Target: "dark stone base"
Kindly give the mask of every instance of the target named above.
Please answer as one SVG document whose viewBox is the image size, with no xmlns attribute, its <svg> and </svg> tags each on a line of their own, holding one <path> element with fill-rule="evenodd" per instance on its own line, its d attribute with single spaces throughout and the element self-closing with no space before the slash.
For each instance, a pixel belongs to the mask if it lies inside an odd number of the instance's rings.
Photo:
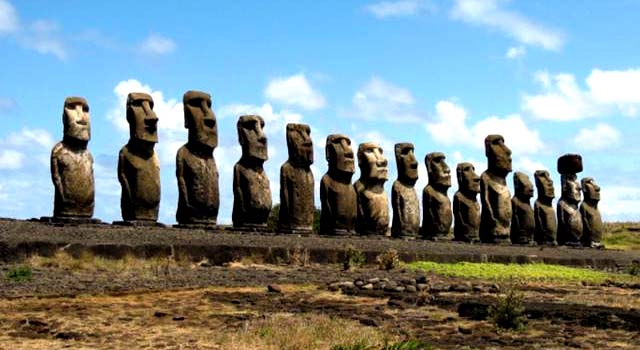
<svg viewBox="0 0 640 350">
<path fill-rule="evenodd" d="M 172 226 L 173 228 L 186 229 L 193 229 L 212 230 L 218 230 L 221 228 L 215 223 L 191 223 L 187 224 L 185 223 L 181 223 L 179 224 L 175 224 Z"/>
<path fill-rule="evenodd" d="M 320 235 L 325 236 L 342 236 L 344 237 L 357 236 L 357 234 L 355 231 L 351 231 L 344 229 L 335 229 L 334 231 L 330 232 L 321 232 Z"/>
<path fill-rule="evenodd" d="M 453 236 L 449 235 L 444 235 L 440 236 L 422 236 L 421 238 L 425 239 L 425 240 L 441 242 L 448 242 L 453 240 Z"/>
<path fill-rule="evenodd" d="M 74 225 L 99 225 L 104 223 L 101 220 L 93 218 L 79 217 L 50 217 L 44 216 L 37 219 L 31 220 L 34 221 L 49 224 Z"/>
<path fill-rule="evenodd" d="M 278 229 L 279 232 L 285 234 L 289 234 L 307 236 L 314 234 L 312 228 L 304 228 L 300 227 L 292 228 L 285 228 L 283 227 Z"/>
<path fill-rule="evenodd" d="M 225 228 L 225 230 L 232 231 L 247 233 L 273 234 L 275 234 L 275 231 L 268 229 L 266 224 L 244 224 L 242 225 L 235 226 Z"/>
<path fill-rule="evenodd" d="M 126 220 L 122 221 L 116 221 L 112 222 L 112 225 L 119 226 L 140 227 L 166 227 L 166 225 L 155 221 L 143 220 Z"/>
</svg>

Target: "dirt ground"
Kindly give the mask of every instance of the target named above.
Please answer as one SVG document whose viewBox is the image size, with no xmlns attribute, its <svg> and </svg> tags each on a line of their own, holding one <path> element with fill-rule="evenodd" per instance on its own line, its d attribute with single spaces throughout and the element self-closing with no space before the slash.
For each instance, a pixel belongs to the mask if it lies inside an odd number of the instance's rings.
<svg viewBox="0 0 640 350">
<path fill-rule="evenodd" d="M 180 265 L 158 262 L 136 268 L 119 269 L 112 265 L 96 269 L 34 264 L 31 281 L 16 282 L 3 277 L 16 265 L 0 265 L 0 349 L 297 349 L 293 342 L 270 347 L 263 325 L 265 320 L 277 316 L 276 329 L 282 320 L 324 317 L 332 322 L 340 321 L 354 333 L 375 332 L 391 339 L 417 339 L 439 349 L 640 349 L 640 291 L 636 286 L 596 285 L 538 282 L 511 287 L 491 281 L 465 280 L 426 274 L 428 289 L 418 294 L 361 293 L 350 295 L 328 289 L 330 283 L 377 277 L 398 280 L 418 277 L 420 273 L 404 269 L 388 271 L 366 268 L 345 272 L 336 265 L 260 265 L 245 261 L 224 266 L 201 264 Z M 466 317 L 462 306 L 489 305 L 509 287 L 522 290 L 529 318 L 523 331 L 501 331 L 483 317 Z M 282 292 L 268 292 L 267 285 L 277 285 Z M 330 350 L 330 342 L 311 347 Z"/>
</svg>

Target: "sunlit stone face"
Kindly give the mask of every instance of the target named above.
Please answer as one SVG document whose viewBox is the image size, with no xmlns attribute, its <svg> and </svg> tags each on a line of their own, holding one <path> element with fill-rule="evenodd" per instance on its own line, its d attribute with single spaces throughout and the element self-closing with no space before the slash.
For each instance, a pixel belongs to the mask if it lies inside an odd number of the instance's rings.
<svg viewBox="0 0 640 350">
<path fill-rule="evenodd" d="M 476 193 L 480 193 L 480 178 L 475 172 L 474 166 L 470 163 L 459 163 L 456 169 L 458 182 L 460 190 L 465 192 Z"/>
<path fill-rule="evenodd" d="M 90 141 L 90 120 L 89 107 L 87 102 L 84 98 L 78 97 L 70 97 L 65 100 L 63 116 L 64 133 L 65 137 L 75 139 L 81 141 Z"/>
<path fill-rule="evenodd" d="M 600 187 L 593 178 L 588 177 L 582 179 L 582 188 L 584 195 L 586 201 L 600 201 Z"/>
<path fill-rule="evenodd" d="M 516 172 L 514 176 L 514 187 L 516 196 L 520 197 L 529 198 L 533 197 L 533 185 L 529 179 L 527 175 L 521 172 Z"/>
<path fill-rule="evenodd" d="M 210 94 L 198 91 L 189 91 L 183 95 L 185 126 L 189 131 L 189 139 L 190 141 L 204 146 L 213 149 L 218 146 L 218 136 L 216 118 L 211 108 L 212 103 Z"/>
<path fill-rule="evenodd" d="M 399 143 L 395 145 L 395 155 L 398 173 L 398 178 L 405 182 L 409 184 L 415 184 L 418 178 L 418 162 L 415 156 L 414 151 L 414 145 L 410 143 Z"/>
<path fill-rule="evenodd" d="M 355 170 L 354 154 L 351 145 L 351 141 L 347 136 L 339 134 L 332 134 L 327 137 L 325 149 L 326 154 L 326 158 L 328 162 L 329 169 L 348 174 L 353 174 Z"/>
<path fill-rule="evenodd" d="M 512 164 L 511 151 L 504 142 L 504 138 L 500 135 L 490 135 L 485 138 L 485 152 L 488 159 L 489 169 L 500 173 L 501 174 L 505 175 L 512 171 Z"/>
<path fill-rule="evenodd" d="M 432 186 L 447 188 L 451 186 L 451 176 L 450 169 L 446 163 L 446 158 L 444 153 L 438 152 L 428 153 L 425 159 L 426 166 L 429 176 L 429 184 Z"/>
<path fill-rule="evenodd" d="M 253 159 L 261 161 L 265 161 L 268 159 L 267 144 L 267 139 L 264 133 L 263 129 L 265 125 L 263 118 L 256 115 L 244 115 L 239 118 L 237 125 L 237 129 L 239 138 L 239 142 L 242 147 L 243 158 Z"/>
<path fill-rule="evenodd" d="M 541 197 L 551 198 L 551 199 L 555 197 L 554 188 L 554 184 L 549 172 L 545 170 L 536 171 L 534 176 L 535 178 L 537 191 Z"/>
<path fill-rule="evenodd" d="M 311 131 L 309 126 L 305 124 L 295 124 L 291 123 L 286 126 L 287 145 L 289 156 L 291 162 L 300 166 L 307 167 L 311 165 L 314 161 L 313 144 L 310 135 Z"/>
<path fill-rule="evenodd" d="M 374 143 L 363 143 L 359 145 L 358 154 L 358 161 L 361 174 L 361 178 L 365 179 L 384 180 L 388 180 L 388 163 L 384 155 L 381 147 Z"/>
<path fill-rule="evenodd" d="M 158 139 L 157 128 L 158 118 L 153 110 L 154 104 L 152 97 L 145 93 L 129 93 L 127 100 L 127 120 L 130 126 L 130 138 L 151 143 L 157 143 Z"/>
<path fill-rule="evenodd" d="M 563 197 L 573 203 L 579 203 L 582 197 L 582 192 L 581 194 L 582 189 L 580 183 L 577 179 L 576 175 L 571 174 L 569 175 L 562 175 L 566 177 L 563 186 Z"/>
</svg>

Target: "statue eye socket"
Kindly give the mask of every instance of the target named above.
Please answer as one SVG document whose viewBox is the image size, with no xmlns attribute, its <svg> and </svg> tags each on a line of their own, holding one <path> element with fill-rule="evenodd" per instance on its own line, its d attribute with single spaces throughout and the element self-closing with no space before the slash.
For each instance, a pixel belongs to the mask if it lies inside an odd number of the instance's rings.
<svg viewBox="0 0 640 350">
<path fill-rule="evenodd" d="M 137 107 L 142 107 L 143 101 L 144 100 L 133 100 L 131 103 L 132 106 Z"/>
<path fill-rule="evenodd" d="M 213 119 L 204 119 L 204 125 L 210 128 L 212 128 L 216 125 L 216 121 Z"/>
<path fill-rule="evenodd" d="M 86 113 L 90 112 L 88 111 L 90 110 L 88 105 L 84 105 L 83 107 L 83 111 Z"/>
</svg>

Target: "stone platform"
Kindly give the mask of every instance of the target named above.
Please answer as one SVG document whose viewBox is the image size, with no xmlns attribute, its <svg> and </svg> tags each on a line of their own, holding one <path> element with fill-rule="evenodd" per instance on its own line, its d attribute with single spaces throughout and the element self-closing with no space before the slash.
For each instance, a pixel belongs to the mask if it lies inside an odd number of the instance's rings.
<svg viewBox="0 0 640 350">
<path fill-rule="evenodd" d="M 439 262 L 457 262 L 462 261 L 479 262 L 522 263 L 540 262 L 573 266 L 586 266 L 598 268 L 620 268 L 640 261 L 639 252 L 561 247 L 503 246 L 449 242 L 367 237 L 331 237 L 235 232 L 228 227 L 220 226 L 213 230 L 197 229 L 191 230 L 166 227 L 151 227 L 117 226 L 104 224 L 94 225 L 55 225 L 28 221 L 0 219 L 0 261 L 14 262 L 35 254 L 50 256 L 61 248 L 75 256 L 86 252 L 109 258 L 120 258 L 130 254 L 139 257 L 160 257 L 172 255 L 179 258 L 198 261 L 206 257 L 212 264 L 220 264 L 246 257 L 267 262 L 287 262 L 295 254 L 308 256 L 309 262 L 324 263 L 342 263 L 346 246 L 352 246 L 365 254 L 368 263 L 373 263 L 377 255 L 390 248 L 396 249 L 403 261 L 425 260 Z"/>
</svg>

